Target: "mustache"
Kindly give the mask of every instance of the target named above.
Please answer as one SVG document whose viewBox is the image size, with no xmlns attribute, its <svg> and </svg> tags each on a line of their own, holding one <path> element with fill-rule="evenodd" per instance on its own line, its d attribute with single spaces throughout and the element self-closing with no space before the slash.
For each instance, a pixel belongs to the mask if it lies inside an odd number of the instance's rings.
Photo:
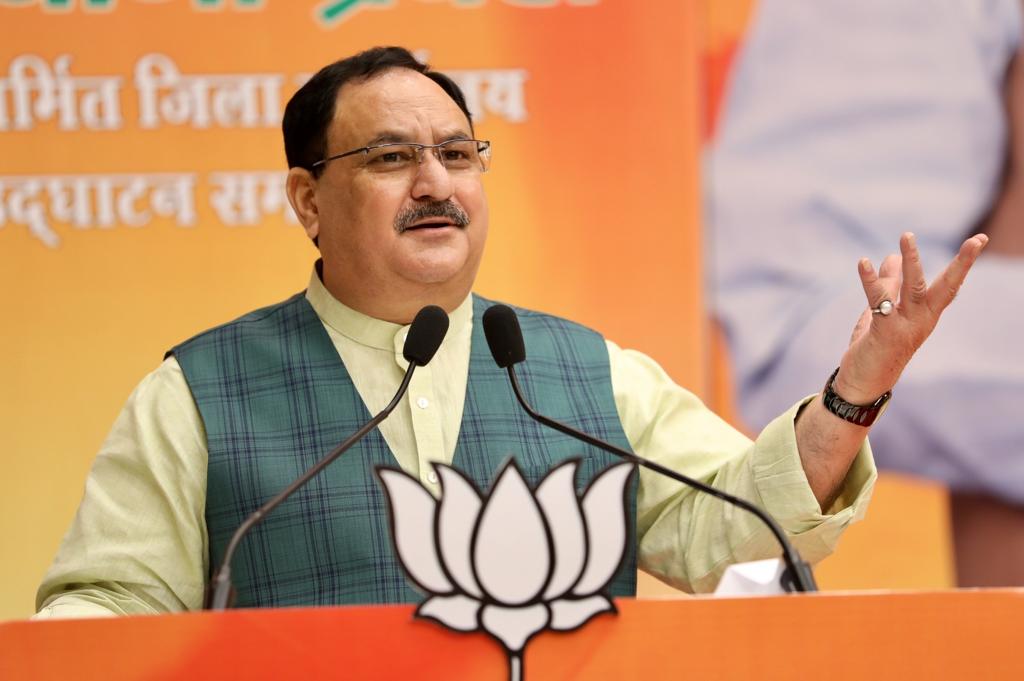
<svg viewBox="0 0 1024 681">
<path fill-rule="evenodd" d="M 447 219 L 460 228 L 466 227 L 470 222 L 468 214 L 460 207 L 450 200 L 444 200 L 421 204 L 404 210 L 396 216 L 394 226 L 396 233 L 401 234 L 416 222 L 424 219 L 433 217 Z"/>
</svg>

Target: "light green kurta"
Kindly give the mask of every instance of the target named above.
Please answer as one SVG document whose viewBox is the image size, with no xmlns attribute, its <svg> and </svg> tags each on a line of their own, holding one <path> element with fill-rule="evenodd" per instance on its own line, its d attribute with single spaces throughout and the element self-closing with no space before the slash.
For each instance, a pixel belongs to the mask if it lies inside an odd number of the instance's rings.
<svg viewBox="0 0 1024 681">
<path fill-rule="evenodd" d="M 207 452 L 202 421 L 178 363 L 170 357 L 140 383 L 117 419 L 87 478 L 85 497 L 38 594 L 39 618 L 153 613 L 201 608 L 208 556 L 205 510 Z M 607 342 L 616 406 L 627 437 L 636 453 L 760 504 L 779 521 L 807 560 L 817 561 L 832 552 L 844 527 L 864 514 L 876 474 L 867 442 L 855 460 L 836 505 L 823 515 L 801 469 L 793 426 L 799 403 L 769 425 L 753 443 L 705 408 L 694 395 L 673 383 L 653 359 Z M 777 554 L 773 538 L 753 516 L 641 468 L 637 512 L 640 568 L 681 588 L 694 591 L 710 591 L 726 564 Z M 452 314 L 449 333 L 430 365 L 416 370 L 407 397 L 379 428 L 400 465 L 437 494 L 437 482 L 428 462 L 451 462 L 458 437 L 467 383 L 473 307 L 469 297 Z M 306 296 L 322 321 L 369 412 L 376 413 L 391 400 L 407 366 L 401 352 L 407 327 L 368 318 L 333 299 L 314 272 Z"/>
</svg>

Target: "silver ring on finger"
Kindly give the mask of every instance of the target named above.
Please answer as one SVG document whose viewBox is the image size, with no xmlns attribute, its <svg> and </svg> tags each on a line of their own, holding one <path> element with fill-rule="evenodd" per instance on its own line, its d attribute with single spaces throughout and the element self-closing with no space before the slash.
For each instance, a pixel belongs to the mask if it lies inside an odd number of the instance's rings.
<svg viewBox="0 0 1024 681">
<path fill-rule="evenodd" d="M 873 314 L 878 314 L 885 316 L 891 315 L 894 309 L 894 305 L 891 300 L 886 299 L 880 302 L 878 306 L 870 309 Z"/>
</svg>

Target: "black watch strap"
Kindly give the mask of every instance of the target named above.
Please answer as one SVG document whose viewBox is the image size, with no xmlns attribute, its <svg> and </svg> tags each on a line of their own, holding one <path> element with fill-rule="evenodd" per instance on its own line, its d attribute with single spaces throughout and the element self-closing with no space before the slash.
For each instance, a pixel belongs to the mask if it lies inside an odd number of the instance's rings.
<svg viewBox="0 0 1024 681">
<path fill-rule="evenodd" d="M 838 367 L 828 379 L 822 392 L 822 403 L 829 412 L 853 424 L 865 427 L 869 427 L 874 423 L 884 410 L 892 396 L 892 390 L 888 391 L 872 403 L 868 405 L 856 405 L 845 401 L 834 391 L 834 381 L 839 371 Z"/>
</svg>

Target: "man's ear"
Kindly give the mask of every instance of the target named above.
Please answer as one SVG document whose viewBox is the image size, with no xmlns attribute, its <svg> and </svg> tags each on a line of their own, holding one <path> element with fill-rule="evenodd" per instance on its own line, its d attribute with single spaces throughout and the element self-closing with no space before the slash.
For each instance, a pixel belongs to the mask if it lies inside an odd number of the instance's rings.
<svg viewBox="0 0 1024 681">
<path fill-rule="evenodd" d="M 289 202 L 303 227 L 308 237 L 316 242 L 319 232 L 319 216 L 316 198 L 316 180 L 308 170 L 296 167 L 290 169 L 286 181 L 286 191 Z"/>
</svg>

